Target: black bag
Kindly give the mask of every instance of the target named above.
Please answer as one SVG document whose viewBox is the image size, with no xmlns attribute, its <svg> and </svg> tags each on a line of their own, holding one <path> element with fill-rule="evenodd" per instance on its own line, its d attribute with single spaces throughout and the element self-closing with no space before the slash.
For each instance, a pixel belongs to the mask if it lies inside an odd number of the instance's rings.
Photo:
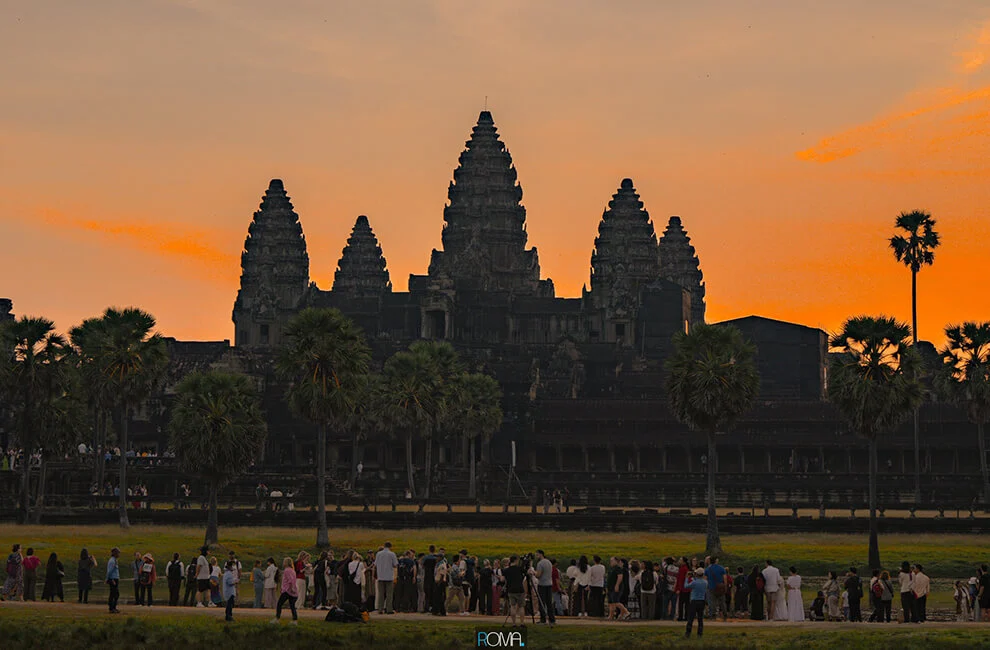
<svg viewBox="0 0 990 650">
<path fill-rule="evenodd" d="M 167 572 L 167 579 L 174 581 L 180 581 L 182 578 L 182 572 L 180 563 L 177 561 L 173 561 L 169 566 Z"/>
<path fill-rule="evenodd" d="M 651 568 L 642 573 L 640 581 L 640 585 L 641 591 L 645 591 L 648 592 L 655 589 L 656 584 L 654 571 Z"/>
</svg>

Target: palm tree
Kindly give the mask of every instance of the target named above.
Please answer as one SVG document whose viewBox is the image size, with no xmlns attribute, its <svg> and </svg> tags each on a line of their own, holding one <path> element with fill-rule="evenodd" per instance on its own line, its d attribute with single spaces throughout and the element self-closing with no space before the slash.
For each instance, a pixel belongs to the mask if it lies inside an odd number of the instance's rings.
<svg viewBox="0 0 990 650">
<path fill-rule="evenodd" d="M 209 484 L 209 507 L 205 541 L 208 546 L 218 544 L 217 502 L 219 491 L 237 477 L 262 454 L 267 433 L 267 426 L 261 409 L 259 396 L 252 380 L 245 375 L 218 371 L 201 372 L 192 373 L 183 378 L 176 387 L 176 401 L 172 410 L 170 424 L 170 445 L 184 470 L 201 477 Z"/>
<path fill-rule="evenodd" d="M 0 326 L 0 348 L 7 352 L 0 356 L 0 387 L 12 411 L 13 419 L 24 459 L 21 465 L 21 497 L 22 521 L 27 524 L 31 519 L 30 478 L 30 456 L 41 445 L 44 433 L 52 424 L 51 403 L 63 392 L 60 375 L 64 372 L 65 340 L 54 331 L 54 323 L 50 320 L 38 317 L 22 317 Z"/>
<path fill-rule="evenodd" d="M 163 377 L 168 363 L 168 357 L 164 341 L 160 334 L 153 332 L 156 322 L 152 315 L 137 308 L 108 308 L 89 336 L 93 336 L 96 353 L 95 361 L 109 398 L 120 448 L 119 491 L 119 514 L 120 524 L 123 529 L 129 528 L 127 509 L 127 474 L 128 428 L 129 410 L 138 406 L 152 393 Z"/>
<path fill-rule="evenodd" d="M 91 412 L 93 433 L 92 440 L 95 452 L 93 481 L 101 490 L 104 482 L 105 456 L 113 397 L 109 390 L 109 384 L 99 366 L 103 320 L 99 318 L 89 318 L 69 331 L 70 340 L 74 348 L 79 373 L 81 377 L 80 387 L 87 400 Z"/>
<path fill-rule="evenodd" d="M 339 428 L 343 426 L 349 413 L 354 409 L 356 400 L 361 396 L 360 389 L 370 361 L 370 352 L 362 332 L 353 322 L 336 309 L 306 308 L 290 320 L 283 334 L 284 343 L 279 355 L 277 367 L 279 375 L 290 383 L 287 394 L 291 410 L 315 423 L 318 429 L 317 462 L 317 496 L 318 518 L 317 547 L 327 548 L 329 544 L 326 514 L 326 451 L 328 427 Z"/>
<path fill-rule="evenodd" d="M 911 342 L 909 326 L 889 317 L 858 316 L 846 320 L 841 331 L 831 336 L 830 345 L 835 352 L 831 358 L 828 397 L 847 421 L 852 431 L 869 441 L 869 497 L 870 519 L 869 562 L 871 568 L 881 568 L 878 542 L 877 499 L 877 439 L 880 434 L 890 431 L 906 420 L 922 400 L 922 389 L 917 371 L 922 359 Z"/>
<path fill-rule="evenodd" d="M 977 427 L 978 444 L 982 476 L 985 507 L 990 507 L 990 472 L 988 468 L 984 435 L 984 426 L 990 419 L 990 322 L 967 322 L 957 326 L 947 326 L 945 330 L 947 343 L 940 353 L 943 362 L 935 378 L 935 384 L 940 394 L 965 409 L 969 418 Z"/>
<path fill-rule="evenodd" d="M 437 435 L 442 433 L 441 428 L 450 400 L 449 385 L 458 376 L 464 372 L 464 367 L 451 343 L 426 340 L 413 342 L 409 349 L 412 354 L 421 357 L 434 376 L 433 384 L 435 392 L 427 402 L 432 411 L 430 415 L 431 426 L 421 431 L 426 441 L 424 498 L 429 500 L 432 483 L 432 457 L 433 445 Z"/>
<path fill-rule="evenodd" d="M 476 498 L 476 441 L 479 436 L 486 441 L 501 427 L 503 416 L 501 405 L 502 391 L 497 381 L 492 377 L 479 373 L 457 375 L 450 384 L 452 388 L 448 392 L 448 401 L 447 419 L 451 428 L 459 432 L 470 444 L 469 458 L 470 477 L 469 498 Z"/>
<path fill-rule="evenodd" d="M 923 266 L 934 264 L 934 249 L 940 245 L 940 236 L 934 229 L 936 221 L 929 212 L 918 210 L 908 212 L 903 212 L 895 219 L 895 227 L 904 233 L 890 237 L 889 244 L 897 261 L 901 262 L 911 270 L 912 286 L 912 324 L 911 333 L 913 344 L 917 347 L 918 341 L 917 304 L 917 275 Z M 917 408 L 913 415 L 915 495 L 916 501 L 920 500 L 920 427 L 919 414 Z"/>
<path fill-rule="evenodd" d="M 759 391 L 759 377 L 754 361 L 755 347 L 733 326 L 698 324 L 689 333 L 679 332 L 674 336 L 674 351 L 666 366 L 669 375 L 667 385 L 671 407 L 676 418 L 696 431 L 707 433 L 708 448 L 707 467 L 708 473 L 707 496 L 707 553 L 721 554 L 721 543 L 718 527 L 715 496 L 716 436 L 727 431 L 741 415 L 750 409 Z"/>
<path fill-rule="evenodd" d="M 433 427 L 433 414 L 435 410 L 432 403 L 436 396 L 436 378 L 426 358 L 408 351 L 401 351 L 389 358 L 384 365 L 382 379 L 375 396 L 374 416 L 381 429 L 393 436 L 401 435 L 404 441 L 408 487 L 411 495 L 416 495 L 413 455 L 413 443 L 416 437 L 428 438 L 428 430 Z"/>
</svg>

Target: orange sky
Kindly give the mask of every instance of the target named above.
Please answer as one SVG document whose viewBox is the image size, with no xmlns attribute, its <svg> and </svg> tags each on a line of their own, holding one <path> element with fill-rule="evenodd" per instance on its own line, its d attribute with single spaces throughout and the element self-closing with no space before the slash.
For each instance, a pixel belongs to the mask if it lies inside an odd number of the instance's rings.
<svg viewBox="0 0 990 650">
<path fill-rule="evenodd" d="M 423 273 L 440 236 L 447 184 L 485 98 L 517 166 L 527 208 L 529 237 L 560 296 L 579 296 L 601 212 L 623 177 L 632 177 L 660 233 L 670 215 L 680 214 L 699 253 L 708 287 L 709 321 L 756 314 L 833 329 L 850 314 L 885 312 L 910 318 L 909 274 L 885 249 L 897 212 L 919 208 L 933 212 L 944 240 L 933 267 L 919 275 L 921 336 L 934 340 L 946 322 L 990 319 L 990 9 L 984 1 L 807 3 L 748 1 L 681 3 L 580 0 L 269 2 L 260 0 L 36 1 L 0 7 L 0 296 L 13 298 L 17 314 L 47 314 L 63 330 L 110 305 L 139 305 L 157 316 L 163 333 L 185 339 L 229 339 L 240 252 L 248 224 L 271 177 L 283 178 L 308 236 L 312 278 L 326 289 L 355 216 L 366 213 L 383 245 L 396 290 L 404 290 L 409 272 Z"/>
</svg>

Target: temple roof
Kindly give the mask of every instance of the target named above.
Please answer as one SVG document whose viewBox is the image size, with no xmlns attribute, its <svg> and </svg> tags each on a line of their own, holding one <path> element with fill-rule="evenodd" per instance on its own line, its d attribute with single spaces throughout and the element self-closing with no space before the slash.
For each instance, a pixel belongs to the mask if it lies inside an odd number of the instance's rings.
<svg viewBox="0 0 990 650">
<path fill-rule="evenodd" d="M 619 189 L 613 196 L 602 216 L 591 260 L 592 271 L 591 282 L 592 291 L 610 290 L 617 281 L 637 284 L 656 280 L 660 273 L 657 255 L 657 240 L 653 224 L 630 178 L 622 179 Z"/>
<path fill-rule="evenodd" d="M 672 216 L 658 244 L 661 273 L 662 278 L 678 283 L 691 293 L 691 301 L 692 323 L 704 322 L 705 308 L 705 287 L 699 259 L 689 237 L 683 227 L 680 216 Z"/>
<path fill-rule="evenodd" d="M 375 296 L 390 292 L 392 287 L 382 250 L 366 216 L 360 215 L 357 219 L 341 255 L 334 278 L 333 291 L 354 296 Z"/>
</svg>

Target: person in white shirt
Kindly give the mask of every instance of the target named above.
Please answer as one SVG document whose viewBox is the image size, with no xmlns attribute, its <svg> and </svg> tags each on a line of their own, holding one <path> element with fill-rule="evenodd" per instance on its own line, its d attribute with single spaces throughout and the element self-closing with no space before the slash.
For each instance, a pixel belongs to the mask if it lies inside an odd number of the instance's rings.
<svg viewBox="0 0 990 650">
<path fill-rule="evenodd" d="M 660 578 L 652 563 L 647 560 L 643 560 L 643 568 L 639 576 L 640 594 L 640 618 L 645 619 L 653 619 L 656 609 L 656 597 L 657 585 Z"/>
<path fill-rule="evenodd" d="M 768 559 L 766 562 L 766 567 L 762 572 L 764 580 L 764 590 L 766 594 L 768 605 L 768 620 L 775 620 L 778 605 L 777 592 L 780 588 L 782 580 L 779 570 L 773 566 L 772 561 Z"/>
<path fill-rule="evenodd" d="M 913 621 L 914 606 L 913 601 L 914 596 L 912 590 L 913 575 L 909 563 L 905 561 L 902 564 L 898 575 L 899 589 L 904 622 L 909 623 Z"/>
<path fill-rule="evenodd" d="M 576 603 L 575 598 L 575 593 L 577 585 L 576 579 L 579 572 L 577 565 L 577 561 L 572 559 L 565 573 L 568 580 L 568 587 L 566 595 L 568 596 L 569 605 Z M 569 612 L 572 615 L 577 615 L 577 612 L 572 610 L 570 607 L 565 607 L 565 613 Z"/>
<path fill-rule="evenodd" d="M 590 616 L 604 617 L 605 613 L 604 606 L 606 568 L 603 563 L 600 556 L 596 555 L 593 558 L 594 564 L 589 567 L 589 586 Z"/>
<path fill-rule="evenodd" d="M 209 603 L 211 570 L 210 563 L 207 557 L 209 550 L 207 546 L 201 547 L 201 553 L 198 557 L 196 563 L 197 599 L 196 607 L 205 607 Z"/>
<path fill-rule="evenodd" d="M 930 580 L 928 576 L 923 573 L 923 567 L 919 564 L 915 564 L 912 569 L 913 573 L 912 590 L 914 596 L 913 603 L 914 607 L 913 618 L 913 623 L 922 623 L 926 622 L 926 609 L 927 597 L 930 587 Z"/>
<path fill-rule="evenodd" d="M 276 604 L 276 579 L 278 568 L 273 557 L 269 557 L 266 562 L 266 566 L 264 570 L 264 590 L 263 603 L 265 608 L 275 608 Z"/>
<path fill-rule="evenodd" d="M 378 614 L 394 614 L 393 602 L 395 571 L 398 565 L 398 558 L 391 549 L 391 542 L 386 541 L 382 550 L 378 551 L 375 557 L 375 568 L 377 576 L 377 601 L 379 603 Z"/>
</svg>

